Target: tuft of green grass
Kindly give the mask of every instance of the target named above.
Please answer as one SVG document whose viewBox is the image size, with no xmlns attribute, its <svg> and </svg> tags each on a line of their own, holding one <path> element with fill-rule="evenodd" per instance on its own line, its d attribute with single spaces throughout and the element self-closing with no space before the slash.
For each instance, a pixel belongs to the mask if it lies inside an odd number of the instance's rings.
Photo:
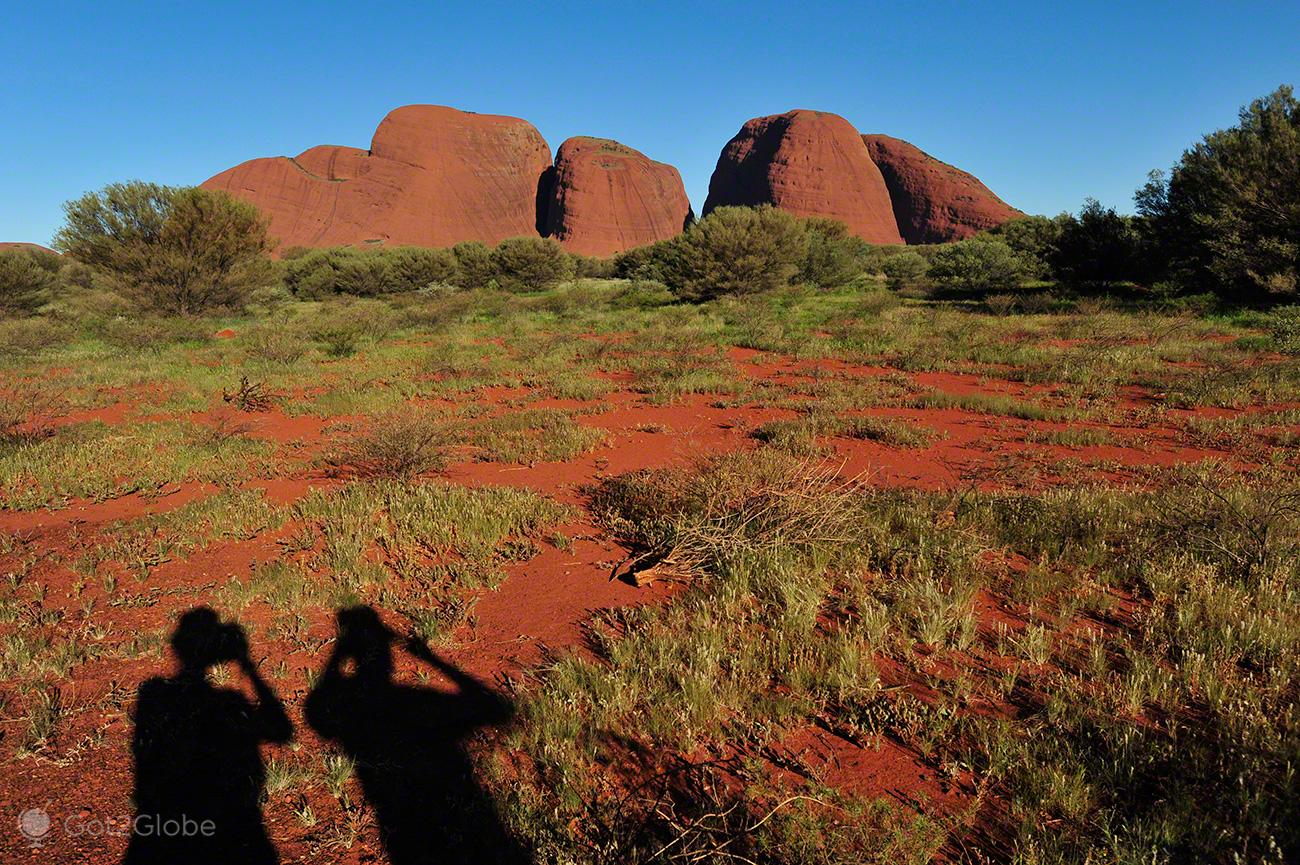
<svg viewBox="0 0 1300 865">
<path fill-rule="evenodd" d="M 275 444 L 241 437 L 217 443 L 200 435 L 196 425 L 174 422 L 153 422 L 115 426 L 93 422 L 60 429 L 57 435 L 0 450 L 0 506 L 13 511 L 60 505 L 75 497 L 102 500 L 135 492 L 154 493 L 169 485 L 190 482 L 205 482 L 229 485 L 252 476 L 271 477 L 285 469 L 274 462 Z"/>
<path fill-rule="evenodd" d="M 478 458 L 485 461 L 525 464 L 547 461 L 570 461 L 594 449 L 608 438 L 605 430 L 580 425 L 566 412 L 547 409 L 533 409 L 508 413 L 482 421 L 466 431 L 466 438 L 478 448 Z"/>
<path fill-rule="evenodd" d="M 938 432 L 925 426 L 889 418 L 860 416 L 840 416 L 815 410 L 795 419 L 771 421 L 758 426 L 751 434 L 757 439 L 796 456 L 812 456 L 824 452 L 818 439 L 835 436 L 874 441 L 891 447 L 908 448 L 921 448 L 932 444 L 939 436 Z"/>
</svg>

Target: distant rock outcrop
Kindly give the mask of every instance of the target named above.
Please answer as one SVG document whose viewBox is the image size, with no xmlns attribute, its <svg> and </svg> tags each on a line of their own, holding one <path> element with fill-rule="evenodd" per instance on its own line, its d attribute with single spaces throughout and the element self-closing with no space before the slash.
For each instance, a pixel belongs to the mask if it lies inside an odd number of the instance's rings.
<svg viewBox="0 0 1300 865">
<path fill-rule="evenodd" d="M 719 206 L 770 204 L 798 215 L 828 217 L 844 222 L 852 233 L 874 244 L 902 244 L 887 186 L 857 130 L 844 118 L 822 111 L 796 110 L 782 114 L 749 120 L 723 149 L 710 183 L 704 214 Z"/>
<path fill-rule="evenodd" d="M 578 136 L 565 141 L 557 152 L 554 168 L 540 192 L 539 212 L 544 212 L 541 232 L 558 240 L 568 250 L 586 255 L 603 256 L 679 235 L 692 212 L 679 171 L 672 166 L 651 160 L 640 152 L 612 140 Z"/>
<path fill-rule="evenodd" d="M 39 244 L 24 242 L 0 242 L 0 251 L 16 249 L 23 249 L 35 252 L 57 255 L 59 254 L 54 250 Z"/>
<path fill-rule="evenodd" d="M 1000 199 L 972 175 L 933 157 L 908 142 L 882 134 L 862 135 L 872 160 L 879 167 L 889 192 L 899 232 L 908 244 L 937 243 L 959 240 L 1000 224 L 1023 214 Z"/>
<path fill-rule="evenodd" d="M 673 237 L 682 231 L 692 211 L 678 170 L 612 140 L 577 136 L 563 142 L 552 165 L 548 144 L 531 124 L 519 118 L 477 114 L 434 105 L 409 105 L 390 112 L 375 131 L 370 150 L 321 144 L 296 156 L 254 159 L 216 175 L 203 184 L 254 204 L 270 219 L 270 235 L 280 241 L 280 249 L 365 244 L 447 246 L 470 240 L 493 244 L 511 236 L 552 236 L 571 252 L 602 256 Z M 960 239 L 1020 215 L 969 174 L 933 158 L 906 142 L 883 135 L 860 135 L 846 119 L 828 112 L 798 110 L 748 121 L 723 149 L 711 179 L 703 214 L 723 205 L 772 205 L 798 215 L 836 218 L 862 239 L 878 244 L 931 243 Z"/>
<path fill-rule="evenodd" d="M 551 163 L 549 147 L 536 129 L 526 121 L 511 117 L 473 114 L 442 106 L 412 105 L 390 111 L 376 130 L 370 150 L 332 146 L 316 146 L 293 158 L 258 158 L 211 177 L 203 187 L 223 190 L 256 206 L 270 218 L 270 234 L 281 241 L 281 248 L 372 243 L 448 246 L 467 239 L 494 243 L 508 237 L 537 233 L 537 184 Z"/>
</svg>

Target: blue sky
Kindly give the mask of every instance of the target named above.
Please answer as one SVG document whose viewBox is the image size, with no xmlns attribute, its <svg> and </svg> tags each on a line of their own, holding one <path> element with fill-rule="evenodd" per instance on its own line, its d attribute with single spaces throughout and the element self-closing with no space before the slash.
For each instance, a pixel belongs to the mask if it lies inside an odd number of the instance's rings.
<svg viewBox="0 0 1300 865">
<path fill-rule="evenodd" d="M 109 182 L 137 178 L 188 185 L 253 156 L 293 154 L 319 142 L 367 147 L 374 127 L 390 108 L 420 101 L 522 117 L 536 124 L 554 150 L 569 135 L 612 137 L 680 169 L 698 211 L 720 149 L 746 119 L 799 107 L 839 112 L 863 131 L 895 134 L 979 176 L 1001 197 L 1031 213 L 1076 209 L 1086 195 L 1126 210 L 1149 168 L 1169 166 L 1201 134 L 1233 123 L 1239 106 L 1283 83 L 1300 83 L 1300 3 L 1077 3 L 1062 11 L 1043 3 L 820 3 L 618 3 L 267 3 L 8 3 L 0 18 L 0 239 L 46 242 L 61 222 L 61 202 Z"/>
</svg>

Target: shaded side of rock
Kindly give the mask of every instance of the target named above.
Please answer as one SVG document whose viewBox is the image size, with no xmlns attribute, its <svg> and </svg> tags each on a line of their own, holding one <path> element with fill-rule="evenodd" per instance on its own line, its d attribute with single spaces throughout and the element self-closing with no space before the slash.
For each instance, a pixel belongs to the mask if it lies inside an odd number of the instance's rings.
<svg viewBox="0 0 1300 865">
<path fill-rule="evenodd" d="M 675 236 L 682 231 L 692 212 L 679 171 L 672 166 L 652 160 L 638 151 L 609 139 L 577 137 L 564 141 L 557 153 L 553 172 L 538 193 L 546 198 L 542 233 L 555 238 L 568 250 L 582 254 L 603 256 Z"/>
<path fill-rule="evenodd" d="M 861 136 L 872 159 L 880 169 L 889 191 L 898 228 L 907 243 L 939 243 L 960 240 L 1024 214 L 1002 201 L 973 175 L 935 158 L 906 141 L 882 134 L 871 134 Z"/>
<path fill-rule="evenodd" d="M 770 204 L 800 216 L 828 217 L 843 222 L 852 233 L 872 243 L 891 244 L 902 243 L 887 187 L 858 132 L 843 118 L 827 112 L 798 110 L 748 121 L 722 151 L 710 183 L 704 214 L 719 206 Z"/>
</svg>

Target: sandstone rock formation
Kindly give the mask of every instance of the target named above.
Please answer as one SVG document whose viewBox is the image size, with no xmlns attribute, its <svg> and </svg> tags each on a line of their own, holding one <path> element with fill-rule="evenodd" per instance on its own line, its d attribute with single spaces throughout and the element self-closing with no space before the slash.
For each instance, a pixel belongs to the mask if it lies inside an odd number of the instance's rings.
<svg viewBox="0 0 1300 865">
<path fill-rule="evenodd" d="M 779 115 L 750 119 L 724 148 L 711 179 L 704 214 L 719 206 L 771 204 L 800 216 L 823 216 L 843 221 L 852 233 L 872 243 L 893 244 L 902 243 L 886 184 L 858 132 L 844 118 L 826 112 L 798 110 Z"/>
<path fill-rule="evenodd" d="M 256 158 L 212 177 L 202 186 L 225 191 L 253 204 L 270 217 L 270 234 L 281 241 L 281 249 L 293 246 L 325 246 L 381 242 L 391 245 L 448 246 L 467 239 L 495 243 L 507 237 L 537 233 L 537 184 L 551 163 L 549 147 L 534 126 L 519 118 L 473 114 L 442 106 L 412 105 L 390 111 L 376 131 L 369 151 L 348 147 L 316 146 L 293 158 Z"/>
<path fill-rule="evenodd" d="M 39 244 L 24 242 L 0 242 L 0 251 L 15 249 L 25 249 L 30 251 L 55 255 L 59 254 L 54 250 Z"/>
<path fill-rule="evenodd" d="M 539 210 L 544 211 L 543 234 L 556 238 L 567 250 L 587 255 L 605 256 L 630 248 L 673 237 L 681 232 L 692 211 L 679 172 L 672 166 L 651 160 L 640 152 L 612 140 L 576 136 L 565 141 L 558 150 L 553 171 L 548 177 L 546 187 L 540 190 Z"/>
<path fill-rule="evenodd" d="M 933 157 L 906 141 L 880 134 L 862 135 L 871 158 L 880 169 L 889 192 L 899 232 L 907 243 L 939 243 L 958 240 L 993 227 L 1023 214 L 1000 199 L 972 175 Z"/>
</svg>

